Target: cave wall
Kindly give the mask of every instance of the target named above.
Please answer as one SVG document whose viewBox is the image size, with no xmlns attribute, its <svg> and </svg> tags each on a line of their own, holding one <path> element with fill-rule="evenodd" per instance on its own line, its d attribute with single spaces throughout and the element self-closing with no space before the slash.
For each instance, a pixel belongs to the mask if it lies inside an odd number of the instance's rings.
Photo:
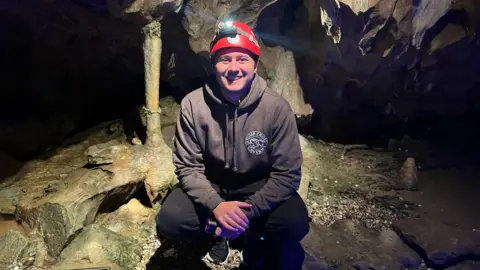
<svg viewBox="0 0 480 270">
<path fill-rule="evenodd" d="M 0 31 L 5 41 L 0 44 L 2 64 L 0 102 L 0 151 L 16 152 L 18 157 L 29 157 L 50 147 L 75 130 L 103 120 L 130 115 L 144 100 L 142 41 L 141 28 L 149 19 L 162 20 L 162 44 L 161 96 L 172 95 L 179 101 L 185 94 L 201 85 L 202 79 L 212 71 L 206 52 L 216 22 L 227 17 L 244 20 L 254 27 L 262 42 L 262 54 L 259 73 L 275 86 L 290 86 L 280 91 L 301 114 L 313 110 L 315 127 L 325 137 L 361 137 L 373 130 L 378 131 L 416 117 L 419 112 L 443 115 L 460 115 L 479 106 L 478 80 L 476 75 L 480 71 L 478 29 L 479 8 L 474 0 L 436 2 L 432 0 L 413 1 L 401 0 L 358 1 L 303 0 L 209 1 L 125 1 L 7 0 L 0 3 Z"/>
<path fill-rule="evenodd" d="M 0 45 L 0 58 L 2 62 L 0 102 L 0 151 L 15 153 L 18 159 L 30 157 L 61 141 L 67 134 L 83 125 L 109 118 L 125 109 L 126 105 L 141 104 L 143 96 L 143 63 L 141 51 L 141 36 L 136 25 L 119 20 L 113 20 L 105 15 L 68 2 L 26 1 L 1 1 L 0 6 L 0 32 L 3 41 Z"/>
<path fill-rule="evenodd" d="M 445 125 L 464 120 L 465 115 L 478 109 L 478 84 L 479 61 L 478 20 L 478 4 L 473 1 L 437 1 L 381 0 L 363 4 L 374 4 L 364 12 L 346 4 L 359 1 L 306 1 L 303 8 L 307 10 L 310 31 L 309 42 L 310 49 L 298 53 L 297 69 L 303 81 L 303 91 L 314 97 L 310 100 L 316 112 L 316 128 L 320 136 L 333 140 L 362 142 L 378 135 L 384 142 L 390 136 L 401 136 L 407 129 L 418 130 L 417 134 L 425 133 L 439 118 L 446 118 Z"/>
</svg>

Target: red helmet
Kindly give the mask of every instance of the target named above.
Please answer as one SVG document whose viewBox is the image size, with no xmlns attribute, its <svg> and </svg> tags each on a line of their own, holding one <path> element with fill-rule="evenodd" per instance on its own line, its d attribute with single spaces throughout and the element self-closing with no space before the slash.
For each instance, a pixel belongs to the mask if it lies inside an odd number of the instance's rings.
<svg viewBox="0 0 480 270">
<path fill-rule="evenodd" d="M 251 28 L 247 25 L 243 23 L 239 22 L 230 22 L 228 21 L 219 23 L 217 28 L 216 33 L 214 40 L 210 43 L 210 56 L 220 49 L 227 48 L 235 47 L 247 49 L 254 54 L 258 56 L 260 55 L 260 47 L 258 42 Z"/>
</svg>

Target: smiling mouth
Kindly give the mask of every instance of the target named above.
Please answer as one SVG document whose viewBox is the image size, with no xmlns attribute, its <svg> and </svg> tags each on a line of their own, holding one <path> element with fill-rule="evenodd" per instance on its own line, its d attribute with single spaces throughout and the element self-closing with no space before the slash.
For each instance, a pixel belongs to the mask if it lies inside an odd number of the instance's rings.
<svg viewBox="0 0 480 270">
<path fill-rule="evenodd" d="M 226 79 L 230 82 L 234 82 L 239 80 L 243 77 L 237 77 L 229 78 L 231 77 L 226 77 Z"/>
</svg>

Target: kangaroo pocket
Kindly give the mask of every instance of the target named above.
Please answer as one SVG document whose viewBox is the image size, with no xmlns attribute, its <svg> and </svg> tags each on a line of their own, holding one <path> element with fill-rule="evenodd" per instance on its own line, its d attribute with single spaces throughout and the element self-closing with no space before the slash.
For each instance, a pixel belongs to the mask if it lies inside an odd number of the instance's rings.
<svg viewBox="0 0 480 270">
<path fill-rule="evenodd" d="M 230 170 L 220 169 L 216 168 L 218 169 L 208 170 L 205 171 L 207 178 L 213 184 L 219 188 L 222 193 L 226 193 L 230 195 L 241 196 L 248 196 L 254 193 L 262 188 L 266 182 L 268 178 L 268 172 L 261 170 L 254 170 L 247 173 L 237 173 Z"/>
</svg>

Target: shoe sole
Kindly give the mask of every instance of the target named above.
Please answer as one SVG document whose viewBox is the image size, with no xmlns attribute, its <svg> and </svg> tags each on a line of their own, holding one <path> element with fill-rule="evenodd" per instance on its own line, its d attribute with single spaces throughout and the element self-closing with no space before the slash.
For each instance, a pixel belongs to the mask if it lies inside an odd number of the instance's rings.
<svg viewBox="0 0 480 270">
<path fill-rule="evenodd" d="M 205 259 L 210 262 L 214 264 L 222 265 L 226 264 L 231 256 L 232 251 L 229 246 L 229 243 L 227 242 L 228 249 L 228 253 L 226 259 L 224 261 L 220 262 L 214 262 L 216 261 L 212 259 L 209 253 L 209 252 L 204 256 L 204 260 Z"/>
<path fill-rule="evenodd" d="M 261 260 L 260 260 L 254 265 L 252 266 L 254 267 L 258 267 L 262 266 L 264 259 L 262 256 Z M 246 266 L 247 266 L 249 265 L 245 264 L 244 263 L 243 252 L 243 250 L 242 250 L 239 255 L 241 264 L 244 264 Z"/>
</svg>

